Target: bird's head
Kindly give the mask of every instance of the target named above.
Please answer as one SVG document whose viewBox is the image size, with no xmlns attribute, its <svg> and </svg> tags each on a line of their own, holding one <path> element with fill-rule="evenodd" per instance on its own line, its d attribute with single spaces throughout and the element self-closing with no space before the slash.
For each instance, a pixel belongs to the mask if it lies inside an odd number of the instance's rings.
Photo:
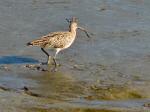
<svg viewBox="0 0 150 112">
<path fill-rule="evenodd" d="M 72 17 L 71 19 L 66 19 L 69 24 L 70 22 L 69 28 L 71 29 L 75 29 L 75 31 L 78 27 L 78 21 L 76 17 Z"/>
<path fill-rule="evenodd" d="M 69 27 L 70 30 L 76 31 L 76 29 L 79 29 L 85 32 L 87 36 L 87 37 L 91 37 L 90 36 L 87 31 L 87 30 L 82 27 L 78 26 L 78 19 L 76 17 L 72 17 L 71 19 L 66 18 L 68 19 L 66 19 L 69 24 L 70 24 Z M 93 35 L 92 32 L 91 34 Z"/>
</svg>

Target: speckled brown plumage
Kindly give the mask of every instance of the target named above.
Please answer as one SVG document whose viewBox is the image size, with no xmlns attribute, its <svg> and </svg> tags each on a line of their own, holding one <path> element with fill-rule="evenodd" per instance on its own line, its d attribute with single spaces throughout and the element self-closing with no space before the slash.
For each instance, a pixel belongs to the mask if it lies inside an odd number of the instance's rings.
<svg viewBox="0 0 150 112">
<path fill-rule="evenodd" d="M 55 66 L 56 64 L 56 63 L 55 59 L 57 54 L 62 50 L 67 48 L 71 46 L 71 45 L 74 41 L 76 36 L 76 29 L 78 28 L 77 25 L 77 21 L 75 17 L 74 16 L 70 22 L 69 29 L 69 31 L 65 31 L 55 32 L 50 33 L 47 35 L 43 36 L 40 38 L 32 41 L 26 44 L 29 46 L 37 46 L 41 47 L 41 50 L 48 56 L 48 60 L 47 63 L 50 64 L 50 59 L 51 59 L 49 54 L 45 51 L 45 48 L 52 48 L 56 49 L 56 52 L 54 58 Z"/>
<path fill-rule="evenodd" d="M 56 49 L 56 51 L 55 55 L 53 59 L 55 66 L 56 69 L 56 59 L 55 61 L 56 56 L 60 51 L 65 49 L 71 46 L 74 41 L 76 37 L 76 32 L 77 28 L 80 29 L 85 32 L 88 37 L 90 37 L 86 30 L 84 28 L 80 27 L 78 27 L 77 20 L 74 16 L 71 20 L 65 19 L 70 23 L 69 27 L 69 31 L 62 31 L 49 33 L 48 35 L 43 36 L 38 39 L 32 41 L 26 44 L 29 46 L 37 46 L 41 47 L 41 49 L 48 57 L 47 65 L 48 64 L 52 63 L 51 62 L 51 58 L 50 55 L 46 52 L 45 48 L 51 48 Z"/>
<path fill-rule="evenodd" d="M 44 36 L 39 39 L 35 40 L 29 43 L 33 45 L 31 46 L 39 46 L 43 48 L 62 48 L 62 49 L 64 48 L 73 41 L 75 37 L 73 35 L 71 32 L 54 32 L 49 34 L 45 36 Z"/>
</svg>

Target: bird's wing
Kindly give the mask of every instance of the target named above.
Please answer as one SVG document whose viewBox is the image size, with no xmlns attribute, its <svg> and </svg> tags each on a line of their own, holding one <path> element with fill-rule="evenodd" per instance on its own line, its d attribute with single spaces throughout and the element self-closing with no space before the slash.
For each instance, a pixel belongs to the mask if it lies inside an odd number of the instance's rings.
<svg viewBox="0 0 150 112">
<path fill-rule="evenodd" d="M 49 40 L 49 45 L 54 48 L 63 48 L 65 46 L 68 39 L 66 39 L 70 36 L 68 32 L 55 32 L 57 33 L 53 33 L 53 36 L 51 33 Z"/>
<path fill-rule="evenodd" d="M 46 35 L 41 37 L 41 39 L 42 39 L 49 38 L 47 39 L 55 37 L 58 35 L 62 34 L 64 32 L 52 32 Z"/>
</svg>

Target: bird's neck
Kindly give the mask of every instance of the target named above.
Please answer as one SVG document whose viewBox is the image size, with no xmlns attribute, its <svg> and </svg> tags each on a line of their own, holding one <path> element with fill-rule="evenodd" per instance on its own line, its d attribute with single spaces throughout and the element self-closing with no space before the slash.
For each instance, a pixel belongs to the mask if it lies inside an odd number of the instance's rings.
<svg viewBox="0 0 150 112">
<path fill-rule="evenodd" d="M 71 27 L 69 31 L 74 35 L 76 35 L 76 28 Z"/>
</svg>

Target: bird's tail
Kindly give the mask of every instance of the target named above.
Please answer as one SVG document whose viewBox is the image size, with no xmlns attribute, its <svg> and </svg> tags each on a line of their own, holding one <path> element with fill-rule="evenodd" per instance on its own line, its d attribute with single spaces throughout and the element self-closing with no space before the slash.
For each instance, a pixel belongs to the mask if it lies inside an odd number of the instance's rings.
<svg viewBox="0 0 150 112">
<path fill-rule="evenodd" d="M 34 40 L 32 41 L 27 43 L 26 45 L 29 46 L 43 46 L 45 44 L 46 40 L 42 39 L 36 39 L 38 40 Z"/>
</svg>

